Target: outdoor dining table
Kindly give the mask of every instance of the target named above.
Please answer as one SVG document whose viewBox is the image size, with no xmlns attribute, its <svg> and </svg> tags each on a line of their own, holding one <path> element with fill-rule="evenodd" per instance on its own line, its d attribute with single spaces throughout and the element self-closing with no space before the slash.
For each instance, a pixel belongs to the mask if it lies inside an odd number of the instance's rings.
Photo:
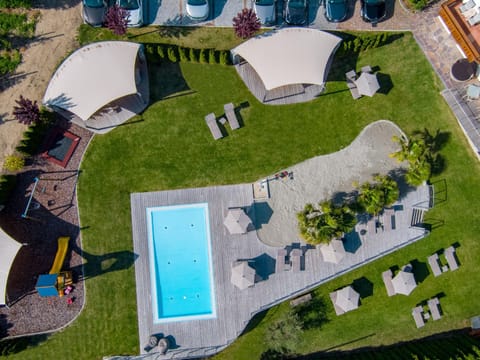
<svg viewBox="0 0 480 360">
<path fill-rule="evenodd" d="M 468 59 L 463 58 L 458 60 L 452 65 L 451 70 L 451 76 L 454 80 L 462 82 L 462 81 L 466 81 L 472 78 L 474 75 L 476 71 L 477 66 L 475 63 L 471 63 Z"/>
</svg>

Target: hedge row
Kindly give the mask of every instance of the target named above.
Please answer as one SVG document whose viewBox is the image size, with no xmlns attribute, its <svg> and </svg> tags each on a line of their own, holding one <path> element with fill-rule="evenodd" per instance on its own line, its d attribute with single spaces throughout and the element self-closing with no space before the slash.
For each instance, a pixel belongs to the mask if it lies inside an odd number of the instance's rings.
<svg viewBox="0 0 480 360">
<path fill-rule="evenodd" d="M 397 35 L 385 32 L 382 33 L 367 33 L 355 35 L 356 36 L 349 35 L 344 39 L 342 44 L 338 50 L 339 55 L 344 55 L 350 53 L 357 53 L 382 46 L 390 42 L 391 42 L 393 36 Z"/>
<path fill-rule="evenodd" d="M 196 62 L 204 64 L 214 64 L 229 65 L 231 64 L 230 55 L 228 50 L 204 49 L 187 48 L 175 45 L 165 44 L 145 44 L 146 54 L 150 61 L 163 61 L 167 60 L 171 62 Z"/>
</svg>

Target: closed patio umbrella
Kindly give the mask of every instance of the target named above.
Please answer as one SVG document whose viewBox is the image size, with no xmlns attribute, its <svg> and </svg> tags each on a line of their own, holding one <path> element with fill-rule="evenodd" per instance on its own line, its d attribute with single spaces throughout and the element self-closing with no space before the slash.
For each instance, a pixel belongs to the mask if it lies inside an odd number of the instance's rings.
<svg viewBox="0 0 480 360">
<path fill-rule="evenodd" d="M 334 239 L 327 245 L 321 245 L 320 250 L 322 254 L 324 261 L 337 264 L 338 263 L 344 258 L 345 254 L 345 249 L 341 240 L 335 239 Z"/>
<path fill-rule="evenodd" d="M 359 300 L 360 296 L 359 293 L 354 290 L 352 286 L 348 286 L 337 291 L 337 294 L 335 304 L 339 307 L 345 312 L 347 312 L 358 308 Z"/>
<path fill-rule="evenodd" d="M 256 272 L 253 268 L 249 266 L 248 262 L 242 261 L 232 267 L 231 278 L 231 283 L 240 289 L 243 290 L 254 285 L 255 283 Z"/>
<path fill-rule="evenodd" d="M 414 275 L 412 272 L 408 272 L 401 270 L 392 280 L 392 282 L 395 293 L 407 295 L 408 296 L 415 288 L 417 286 Z"/>
<path fill-rule="evenodd" d="M 359 78 L 355 81 L 355 83 L 360 94 L 371 97 L 380 89 L 380 86 L 378 82 L 377 76 L 374 74 L 366 72 L 362 72 L 362 73 Z"/>
<path fill-rule="evenodd" d="M 251 220 L 245 213 L 243 209 L 239 208 L 235 208 L 233 209 L 229 209 L 226 217 L 224 221 L 224 224 L 227 228 L 230 234 L 243 234 L 247 233 L 249 225 L 251 224 Z"/>
</svg>

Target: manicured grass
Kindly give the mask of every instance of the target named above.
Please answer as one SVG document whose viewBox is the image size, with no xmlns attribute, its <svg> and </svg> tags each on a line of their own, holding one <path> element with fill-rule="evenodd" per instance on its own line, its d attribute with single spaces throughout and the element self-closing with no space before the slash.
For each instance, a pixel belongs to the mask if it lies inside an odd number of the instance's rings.
<svg viewBox="0 0 480 360">
<path fill-rule="evenodd" d="M 325 299 L 328 321 L 320 328 L 307 330 L 296 351 L 303 354 L 331 349 L 342 350 L 365 346 L 376 346 L 414 339 L 466 326 L 466 320 L 478 311 L 474 300 L 480 296 L 479 279 L 476 264 L 480 251 L 477 240 L 480 190 L 478 186 L 479 166 L 459 129 L 453 116 L 439 94 L 439 82 L 409 33 L 388 45 L 362 53 L 359 57 L 334 62 L 326 93 L 310 103 L 284 106 L 266 106 L 258 103 L 245 87 L 233 68 L 216 65 L 203 65 L 191 63 L 150 66 L 152 95 L 152 104 L 141 116 L 103 136 L 95 136 L 85 156 L 78 187 L 83 244 L 86 254 L 87 300 L 85 309 L 73 325 L 47 339 L 33 339 L 41 344 L 12 355 L 11 359 L 48 359 L 67 352 L 77 359 L 98 359 L 106 355 L 139 353 L 138 337 L 129 196 L 133 192 L 250 182 L 311 157 L 336 151 L 348 145 L 367 124 L 379 119 L 393 120 L 407 133 L 425 128 L 450 134 L 441 152 L 447 161 L 445 171 L 433 179 L 438 193 L 437 204 L 426 219 L 436 226 L 428 238 L 322 286 L 315 293 Z M 389 267 L 417 260 L 417 276 L 426 271 L 426 256 L 455 242 L 459 243 L 458 256 L 462 265 L 458 271 L 444 274 L 440 277 L 426 276 L 411 296 L 387 297 L 379 274 Z M 268 323 L 288 310 L 288 304 L 270 309 L 260 322 L 216 358 L 221 359 L 256 359 L 268 348 L 264 336 Z M 391 83 L 390 92 L 354 101 L 346 87 L 343 74 L 353 66 L 358 68 L 367 64 L 379 67 L 383 85 Z M 363 298 L 360 309 L 336 318 L 328 299 L 328 292 L 363 277 L 373 284 L 373 295 Z M 245 126 L 219 141 L 212 140 L 203 116 L 212 111 L 220 115 L 226 102 L 246 105 L 240 112 Z M 444 318 L 416 330 L 410 311 L 416 304 L 440 293 Z M 162 96 L 179 94 L 164 100 Z"/>
</svg>

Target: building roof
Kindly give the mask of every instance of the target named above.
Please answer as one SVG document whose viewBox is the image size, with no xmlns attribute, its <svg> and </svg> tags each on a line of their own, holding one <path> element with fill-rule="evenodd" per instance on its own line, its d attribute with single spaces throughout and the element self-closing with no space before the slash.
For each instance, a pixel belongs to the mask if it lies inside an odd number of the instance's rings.
<svg viewBox="0 0 480 360">
<path fill-rule="evenodd" d="M 232 50 L 233 57 L 238 55 L 247 61 L 255 70 L 263 82 L 266 89 L 271 90 L 283 86 L 295 84 L 313 84 L 322 85 L 326 80 L 330 58 L 342 40 L 338 37 L 320 30 L 305 28 L 285 28 L 257 36 L 241 44 Z"/>
<path fill-rule="evenodd" d="M 43 104 L 55 106 L 70 111 L 86 122 L 94 113 L 112 101 L 130 94 L 135 94 L 137 90 L 135 79 L 135 63 L 141 44 L 121 41 L 106 41 L 90 44 L 77 50 L 62 63 L 51 79 L 43 99 Z"/>
</svg>

